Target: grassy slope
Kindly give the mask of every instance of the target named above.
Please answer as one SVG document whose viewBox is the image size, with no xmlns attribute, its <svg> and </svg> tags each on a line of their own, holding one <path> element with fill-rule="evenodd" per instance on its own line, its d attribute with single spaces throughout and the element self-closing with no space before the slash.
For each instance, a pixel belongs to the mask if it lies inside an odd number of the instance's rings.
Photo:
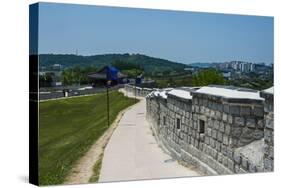
<svg viewBox="0 0 281 188">
<path fill-rule="evenodd" d="M 65 177 L 66 177 L 75 161 L 84 154 L 95 141 L 104 133 L 107 128 L 106 93 L 84 97 L 73 98 L 62 100 L 49 101 L 40 103 L 39 134 L 39 181 L 41 185 L 58 184 L 63 183 Z M 123 96 L 123 94 L 114 91 L 110 93 L 110 122 L 112 123 L 116 117 L 119 111 L 133 104 L 134 104 L 134 99 L 130 99 Z"/>
</svg>

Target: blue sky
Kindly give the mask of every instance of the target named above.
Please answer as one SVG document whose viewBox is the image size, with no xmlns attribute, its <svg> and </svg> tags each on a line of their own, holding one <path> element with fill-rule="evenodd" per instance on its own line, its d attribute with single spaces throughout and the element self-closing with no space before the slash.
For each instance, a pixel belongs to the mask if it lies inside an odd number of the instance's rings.
<svg viewBox="0 0 281 188">
<path fill-rule="evenodd" d="M 188 64 L 195 62 L 214 62 L 235 60 L 239 60 L 255 62 L 273 63 L 273 18 L 269 17 L 216 14 L 160 10 L 101 7 L 88 5 L 40 3 L 39 10 L 39 53 L 70 54 L 75 54 L 77 48 L 79 55 L 90 55 L 114 53 L 138 53 Z"/>
</svg>

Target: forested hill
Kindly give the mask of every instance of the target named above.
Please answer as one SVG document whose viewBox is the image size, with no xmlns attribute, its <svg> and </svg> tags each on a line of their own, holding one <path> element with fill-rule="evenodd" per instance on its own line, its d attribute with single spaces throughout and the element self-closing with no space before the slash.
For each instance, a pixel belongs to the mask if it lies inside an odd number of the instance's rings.
<svg viewBox="0 0 281 188">
<path fill-rule="evenodd" d="M 85 67 L 89 66 L 93 66 L 99 68 L 105 65 L 111 65 L 117 62 L 121 62 L 133 64 L 141 67 L 147 72 L 152 72 L 175 71 L 181 71 L 185 68 L 190 66 L 187 65 L 163 59 L 151 57 L 145 55 L 137 54 L 109 54 L 89 56 L 73 55 L 51 54 L 42 54 L 39 58 L 40 63 L 40 67 L 44 67 L 47 68 L 55 64 L 61 64 L 64 69 L 77 66 Z"/>
</svg>

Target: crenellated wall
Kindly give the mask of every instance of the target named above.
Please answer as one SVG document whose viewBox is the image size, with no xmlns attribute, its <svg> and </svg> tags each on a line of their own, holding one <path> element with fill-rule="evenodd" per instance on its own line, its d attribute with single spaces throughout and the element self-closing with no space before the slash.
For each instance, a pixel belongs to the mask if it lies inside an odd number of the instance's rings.
<svg viewBox="0 0 281 188">
<path fill-rule="evenodd" d="M 265 171 L 273 171 L 274 169 L 274 103 L 273 88 L 269 88 L 268 90 L 265 90 L 261 92 L 261 96 L 266 99 L 265 100 L 264 111 L 265 112 L 264 117 L 265 125 L 264 134 L 265 148 L 264 163 L 264 167 Z"/>
<path fill-rule="evenodd" d="M 185 164 L 196 166 L 202 172 L 210 175 L 269 171 L 273 171 L 273 95 L 268 98 L 258 92 L 253 90 L 232 87 L 212 86 L 199 88 L 169 89 L 153 91 L 146 96 L 147 112 L 147 116 L 158 142 L 163 148 L 169 152 L 172 157 Z"/>
<path fill-rule="evenodd" d="M 146 96 L 153 91 L 153 89 L 147 88 L 136 87 L 132 85 L 126 84 L 125 83 L 124 89 L 125 87 L 125 91 L 130 92 L 135 95 L 136 93 L 136 96 L 144 97 Z"/>
</svg>

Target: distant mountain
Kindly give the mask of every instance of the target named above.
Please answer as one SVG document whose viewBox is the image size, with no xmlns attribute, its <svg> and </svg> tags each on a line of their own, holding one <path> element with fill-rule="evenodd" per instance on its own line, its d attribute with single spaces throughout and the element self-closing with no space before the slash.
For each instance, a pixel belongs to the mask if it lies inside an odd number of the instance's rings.
<svg viewBox="0 0 281 188">
<path fill-rule="evenodd" d="M 40 68 L 45 66 L 46 70 L 55 64 L 61 64 L 64 69 L 77 66 L 87 67 L 85 66 L 94 66 L 100 68 L 106 65 L 110 65 L 117 61 L 121 61 L 138 65 L 142 67 L 146 72 L 151 72 L 174 71 L 181 71 L 185 68 L 191 67 L 187 65 L 163 59 L 151 57 L 145 55 L 139 54 L 107 54 L 101 55 L 87 56 L 63 54 L 42 54 L 39 56 Z"/>
<path fill-rule="evenodd" d="M 193 67 L 204 68 L 208 68 L 212 66 L 212 63 L 204 63 L 196 62 L 198 63 L 194 63 L 188 64 Z"/>
</svg>

